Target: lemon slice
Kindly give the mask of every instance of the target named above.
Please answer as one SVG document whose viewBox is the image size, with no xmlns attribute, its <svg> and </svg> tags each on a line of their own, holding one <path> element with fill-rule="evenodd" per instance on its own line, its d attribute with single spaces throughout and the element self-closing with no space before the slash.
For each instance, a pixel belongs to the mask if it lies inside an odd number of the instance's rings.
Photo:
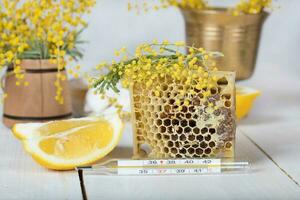
<svg viewBox="0 0 300 200">
<path fill-rule="evenodd" d="M 239 120 L 245 117 L 250 111 L 253 105 L 255 99 L 261 94 L 259 91 L 252 88 L 246 87 L 237 86 L 236 91 L 236 111 L 237 119 Z"/>
<path fill-rule="evenodd" d="M 75 120 L 68 120 L 57 122 L 52 122 L 44 124 L 22 124 L 18 125 L 13 129 L 18 131 L 19 135 L 26 135 L 31 137 L 22 140 L 25 149 L 38 163 L 47 168 L 58 170 L 69 170 L 73 169 L 77 166 L 82 166 L 91 164 L 107 155 L 109 153 L 115 148 L 121 138 L 123 127 L 122 122 L 117 114 L 111 115 L 100 118 L 86 118 Z M 64 127 L 59 127 L 59 125 L 64 125 Z M 33 131 L 30 135 L 28 131 Z M 21 126 L 23 131 L 19 130 Z M 46 131 L 48 126 L 48 134 Z"/>
</svg>

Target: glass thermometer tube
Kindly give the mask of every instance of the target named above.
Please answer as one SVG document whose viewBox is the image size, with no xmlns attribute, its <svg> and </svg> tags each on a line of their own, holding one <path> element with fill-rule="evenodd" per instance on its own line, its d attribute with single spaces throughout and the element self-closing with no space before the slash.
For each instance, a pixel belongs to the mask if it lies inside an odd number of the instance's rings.
<svg viewBox="0 0 300 200">
<path fill-rule="evenodd" d="M 231 160 L 211 159 L 169 159 L 165 160 L 109 160 L 103 163 L 91 166 L 81 167 L 75 168 L 91 174 L 108 175 L 189 175 L 212 174 L 235 173 L 245 173 L 249 171 L 250 167 L 249 162 L 236 162 Z"/>
</svg>

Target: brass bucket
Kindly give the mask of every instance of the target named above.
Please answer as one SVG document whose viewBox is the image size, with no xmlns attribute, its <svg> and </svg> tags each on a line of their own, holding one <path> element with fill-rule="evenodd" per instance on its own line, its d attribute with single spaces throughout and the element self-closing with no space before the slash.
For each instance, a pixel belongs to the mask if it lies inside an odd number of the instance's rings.
<svg viewBox="0 0 300 200">
<path fill-rule="evenodd" d="M 255 67 L 262 25 L 269 13 L 263 12 L 257 15 L 245 14 L 238 16 L 233 16 L 232 13 L 225 8 L 210 8 L 205 10 L 187 9 L 181 9 L 185 19 L 186 27 L 187 44 L 191 46 L 202 47 L 210 51 L 219 51 L 224 53 L 225 57 L 216 59 L 216 62 L 220 70 L 227 71 L 235 71 L 237 80 L 243 80 L 251 77 L 254 71 Z"/>
</svg>

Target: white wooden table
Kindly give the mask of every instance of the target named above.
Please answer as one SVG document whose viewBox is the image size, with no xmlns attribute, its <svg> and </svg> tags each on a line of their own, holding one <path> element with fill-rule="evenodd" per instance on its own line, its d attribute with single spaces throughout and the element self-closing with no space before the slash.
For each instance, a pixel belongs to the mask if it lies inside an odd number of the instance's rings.
<svg viewBox="0 0 300 200">
<path fill-rule="evenodd" d="M 286 73 L 279 66 L 260 66 L 255 75 L 250 81 L 239 83 L 243 85 L 249 85 L 261 89 L 263 94 L 258 100 L 252 113 L 248 118 L 239 123 L 237 138 L 237 157 L 243 160 L 249 160 L 253 166 L 250 174 L 236 175 L 204 176 L 175 176 L 153 177 L 132 177 L 102 176 L 83 174 L 83 182 L 81 186 L 77 172 L 56 172 L 47 170 L 37 165 L 22 149 L 21 145 L 12 135 L 9 130 L 0 125 L 0 151 L 1 155 L 0 164 L 0 199 L 82 199 L 82 187 L 88 199 L 168 199 L 293 199 L 300 199 L 300 94 L 300 82 L 296 74 Z M 121 145 L 109 156 L 131 157 L 131 131 L 125 131 Z M 271 74 L 266 79 L 266 74 Z"/>
</svg>

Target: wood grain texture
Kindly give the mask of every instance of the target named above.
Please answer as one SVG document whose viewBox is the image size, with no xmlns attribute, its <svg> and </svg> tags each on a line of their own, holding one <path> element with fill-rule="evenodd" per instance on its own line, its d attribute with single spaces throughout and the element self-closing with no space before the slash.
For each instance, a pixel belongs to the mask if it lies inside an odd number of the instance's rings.
<svg viewBox="0 0 300 200">
<path fill-rule="evenodd" d="M 89 199 L 152 199 L 241 199 L 297 199 L 300 195 L 300 188 L 293 182 L 278 168 L 253 144 L 242 134 L 238 131 L 237 142 L 237 157 L 243 160 L 249 160 L 252 164 L 252 172 L 249 174 L 238 175 L 202 176 L 172 176 L 150 177 L 133 177 L 127 176 L 123 177 L 111 176 L 84 175 L 85 186 L 87 193 Z M 123 139 L 123 143 L 129 144 L 130 133 L 126 132 Z M 123 151 L 124 156 L 127 148 L 123 146 L 114 152 Z"/>
<path fill-rule="evenodd" d="M 41 167 L 33 161 L 33 159 L 24 151 L 20 142 L 11 134 L 9 130 L 2 125 L 0 125 L 0 150 L 1 154 L 0 165 L 0 199 L 7 200 L 14 199 L 33 200 L 70 199 L 68 200 L 81 199 L 81 190 L 77 172 L 62 172 L 50 171 Z"/>
</svg>

